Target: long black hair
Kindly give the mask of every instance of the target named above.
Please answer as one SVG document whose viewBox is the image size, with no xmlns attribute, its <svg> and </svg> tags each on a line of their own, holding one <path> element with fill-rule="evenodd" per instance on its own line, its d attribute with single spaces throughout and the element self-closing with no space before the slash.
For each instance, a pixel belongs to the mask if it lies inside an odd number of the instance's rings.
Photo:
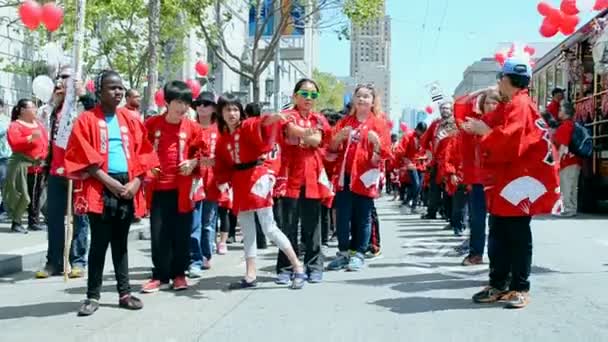
<svg viewBox="0 0 608 342">
<path fill-rule="evenodd" d="M 251 102 L 253 103 L 248 103 L 245 108 L 245 112 L 248 118 L 253 117 L 259 117 L 261 114 L 261 108 L 259 104 L 257 103 L 255 103 Z"/>
<path fill-rule="evenodd" d="M 23 98 L 25 99 L 20 99 L 17 103 L 12 109 L 11 114 L 11 121 L 14 121 L 18 119 L 21 113 L 21 110 L 27 108 L 28 104 L 31 103 L 35 103 L 30 99 L 29 99 Z"/>
<path fill-rule="evenodd" d="M 225 107 L 232 106 L 236 106 L 240 113 L 240 120 L 242 121 L 246 119 L 247 117 L 243 108 L 243 106 L 239 98 L 232 94 L 228 93 L 223 95 L 218 99 L 217 108 L 217 121 L 218 129 L 221 133 L 228 129 L 227 123 L 225 121 L 223 117 L 223 111 Z"/>
</svg>

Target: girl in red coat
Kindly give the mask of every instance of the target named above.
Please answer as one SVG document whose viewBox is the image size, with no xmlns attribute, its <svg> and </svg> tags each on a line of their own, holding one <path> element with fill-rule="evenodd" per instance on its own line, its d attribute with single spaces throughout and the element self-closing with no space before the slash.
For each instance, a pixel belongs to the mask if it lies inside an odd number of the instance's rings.
<svg viewBox="0 0 608 342">
<path fill-rule="evenodd" d="M 198 123 L 188 118 L 187 113 L 192 101 L 192 91 L 183 81 L 172 81 L 165 85 L 164 92 L 168 110 L 163 114 L 149 118 L 145 124 L 149 139 L 152 143 L 160 161 L 160 168 L 154 172 L 156 176 L 150 184 L 151 205 L 150 216 L 153 270 L 152 278 L 142 287 L 142 292 L 147 293 L 156 292 L 173 280 L 173 290 L 185 290 L 188 286 L 185 274 L 190 262 L 190 240 L 193 217 L 195 185 L 192 172 L 198 173 L 199 158 L 203 150 L 207 147 L 201 136 L 202 131 Z"/>
<path fill-rule="evenodd" d="M 48 135 L 46 130 L 42 124 L 37 120 L 36 116 L 37 106 L 30 100 L 22 98 L 12 110 L 11 121 L 7 133 L 7 140 L 14 154 L 20 154 L 32 160 L 33 166 L 28 167 L 27 174 L 27 187 L 29 199 L 29 203 L 27 207 L 28 217 L 28 230 L 38 231 L 43 229 L 39 226 L 40 206 L 40 196 L 45 182 L 43 168 L 41 164 L 45 159 L 48 153 Z M 17 208 L 8 210 L 12 217 L 11 231 L 16 232 L 25 233 L 29 232 L 21 226 L 21 218 L 24 213 Z M 9 208 L 15 203 L 6 203 L 5 205 Z M 12 169 L 15 163 L 9 163 L 9 169 Z"/>
<path fill-rule="evenodd" d="M 145 135 L 145 129 L 140 121 L 121 108 L 117 108 L 124 94 L 124 89 L 120 76 L 114 71 L 104 71 L 97 78 L 96 86 L 99 105 L 92 110 L 83 112 L 75 122 L 67 145 L 65 157 L 65 170 L 70 177 L 85 177 L 75 194 L 74 202 L 88 213 L 91 233 L 87 290 L 87 299 L 83 302 L 78 315 L 85 316 L 93 314 L 99 307 L 99 303 L 104 265 L 108 245 L 111 244 L 113 263 L 119 297 L 119 306 L 131 310 L 139 310 L 144 306 L 139 299 L 131 295 L 128 271 L 128 235 L 130 226 L 135 215 L 140 216 L 145 212 L 145 200 L 141 191 L 142 180 L 146 172 L 158 166 L 158 159 Z"/>
<path fill-rule="evenodd" d="M 290 242 L 277 226 L 274 217 L 272 207 L 272 192 L 275 181 L 274 172 L 266 161 L 267 153 L 271 152 L 274 146 L 277 133 L 280 128 L 279 121 L 285 119 L 283 115 L 277 114 L 246 119 L 242 104 L 234 95 L 226 95 L 218 100 L 218 127 L 220 134 L 216 149 L 215 173 L 219 187 L 225 187 L 227 183 L 231 184 L 234 193 L 233 202 L 233 210 L 238 217 L 242 230 L 246 263 L 246 275 L 238 284 L 233 284 L 232 288 L 247 288 L 256 286 L 256 227 L 255 222 L 256 214 L 266 236 L 277 245 L 282 252 L 287 256 L 293 268 L 294 278 L 291 285 L 293 289 L 299 289 L 303 287 L 306 277 L 304 270 Z"/>
<path fill-rule="evenodd" d="M 347 268 L 352 271 L 360 270 L 364 264 L 364 256 L 367 251 L 370 239 L 374 201 L 379 195 L 380 163 L 389 158 L 391 154 L 390 132 L 387 124 L 380 111 L 379 99 L 372 85 L 361 85 L 356 88 L 354 95 L 354 105 L 350 113 L 337 124 L 329 147 L 329 151 L 337 161 L 337 175 L 334 181 L 337 191 L 335 200 L 336 208 L 338 244 L 339 251 L 336 258 L 328 265 L 328 269 L 333 270 Z M 351 245 L 350 237 L 352 235 L 356 253 L 351 257 L 349 251 Z"/>
<path fill-rule="evenodd" d="M 311 79 L 302 79 L 295 85 L 293 97 L 295 105 L 293 109 L 283 112 L 289 122 L 284 125 L 286 166 L 287 181 L 285 194 L 282 200 L 283 204 L 283 213 L 285 220 L 281 228 L 288 237 L 298 255 L 298 228 L 302 228 L 302 241 L 305 247 L 304 262 L 307 268 L 308 280 L 312 283 L 322 282 L 323 262 L 323 255 L 321 251 L 321 228 L 320 221 L 322 200 L 333 195 L 332 188 L 323 164 L 323 152 L 324 141 L 329 139 L 330 131 L 328 122 L 323 115 L 313 111 L 313 105 L 319 94 L 318 85 Z M 287 284 L 292 276 L 292 272 L 287 270 L 289 262 L 285 254 L 279 253 L 276 267 L 278 275 L 276 283 L 281 284 Z"/>
</svg>

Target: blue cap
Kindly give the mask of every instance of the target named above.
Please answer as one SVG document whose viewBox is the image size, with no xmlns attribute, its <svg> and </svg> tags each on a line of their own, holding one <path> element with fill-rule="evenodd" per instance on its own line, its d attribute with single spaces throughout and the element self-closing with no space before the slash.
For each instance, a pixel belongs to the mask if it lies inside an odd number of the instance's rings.
<svg viewBox="0 0 608 342">
<path fill-rule="evenodd" d="M 531 78 L 532 73 L 532 69 L 528 60 L 521 58 L 515 57 L 511 57 L 506 60 L 503 66 L 501 71 L 503 75 L 515 75 L 526 76 Z"/>
</svg>

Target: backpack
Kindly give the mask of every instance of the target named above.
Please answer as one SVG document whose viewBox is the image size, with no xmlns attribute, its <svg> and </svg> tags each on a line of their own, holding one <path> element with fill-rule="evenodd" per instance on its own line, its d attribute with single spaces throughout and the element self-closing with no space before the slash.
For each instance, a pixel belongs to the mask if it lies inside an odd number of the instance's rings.
<svg viewBox="0 0 608 342">
<path fill-rule="evenodd" d="M 584 126 L 575 121 L 570 144 L 569 145 L 569 151 L 575 155 L 582 158 L 587 158 L 591 157 L 593 150 L 593 142 L 591 137 L 588 131 Z"/>
</svg>

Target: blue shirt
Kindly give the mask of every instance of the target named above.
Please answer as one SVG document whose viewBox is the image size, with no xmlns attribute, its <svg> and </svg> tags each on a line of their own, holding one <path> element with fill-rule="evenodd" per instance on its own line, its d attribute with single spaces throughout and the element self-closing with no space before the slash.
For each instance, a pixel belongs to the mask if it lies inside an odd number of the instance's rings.
<svg viewBox="0 0 608 342">
<path fill-rule="evenodd" d="M 0 159 L 8 159 L 12 153 L 9 145 L 7 139 L 7 131 L 10 124 L 10 120 L 7 116 L 0 113 Z"/>
<path fill-rule="evenodd" d="M 128 172 L 128 163 L 124 152 L 121 132 L 118 119 L 117 119 L 115 114 L 111 115 L 106 115 L 105 120 L 107 124 L 108 130 L 109 149 L 108 150 L 108 173 L 124 173 Z"/>
</svg>

